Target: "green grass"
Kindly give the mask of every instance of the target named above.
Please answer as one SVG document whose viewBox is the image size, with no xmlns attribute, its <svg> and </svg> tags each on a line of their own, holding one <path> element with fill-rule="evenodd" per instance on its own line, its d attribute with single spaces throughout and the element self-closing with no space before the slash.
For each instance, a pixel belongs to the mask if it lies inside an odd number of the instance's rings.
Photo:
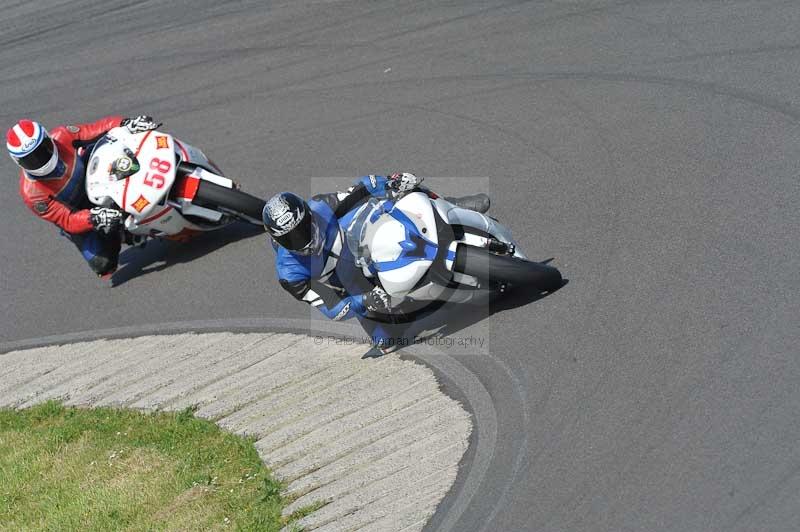
<svg viewBox="0 0 800 532">
<path fill-rule="evenodd" d="M 211 422 L 194 418 L 191 412 L 149 414 L 117 409 L 77 409 L 50 402 L 25 410 L 0 409 L 0 530 L 244 530 L 277 531 L 286 523 L 281 518 L 282 501 L 279 484 L 272 479 L 260 460 L 251 441 L 224 432 Z"/>
</svg>

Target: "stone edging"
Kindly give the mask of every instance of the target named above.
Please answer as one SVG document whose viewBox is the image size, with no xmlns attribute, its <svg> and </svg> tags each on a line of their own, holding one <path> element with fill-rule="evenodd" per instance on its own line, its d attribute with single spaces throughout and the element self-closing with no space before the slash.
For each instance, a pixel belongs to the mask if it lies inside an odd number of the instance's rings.
<svg viewBox="0 0 800 532">
<path fill-rule="evenodd" d="M 445 500 L 445 504 L 440 508 L 436 517 L 437 530 L 450 531 L 477 491 L 478 486 L 486 472 L 493 453 L 496 434 L 496 420 L 493 406 L 486 391 L 474 376 L 465 369 L 453 358 L 426 345 L 418 345 L 403 350 L 403 359 L 411 359 L 421 362 L 432 369 L 449 390 L 454 387 L 455 395 L 464 402 L 472 413 L 472 419 L 478 429 L 472 432 L 471 443 L 473 448 L 469 462 L 459 471 L 455 489 Z M 289 320 L 253 319 L 251 320 L 215 320 L 199 322 L 178 322 L 154 326 L 130 327 L 97 331 L 90 331 L 0 344 L 0 353 L 5 353 L 14 350 L 39 347 L 57 344 L 67 344 L 94 339 L 127 338 L 143 334 L 167 334 L 182 331 L 206 332 L 211 331 L 287 331 L 300 332 L 309 335 L 341 336 L 348 333 L 357 338 L 361 331 L 356 327 L 343 327 L 339 324 L 309 320 Z M 133 401 L 118 393 L 115 397 L 105 397 L 103 404 L 125 404 L 142 408 L 160 407 L 157 398 L 151 398 L 149 402 L 141 397 Z M 388 508 L 394 499 L 390 497 L 378 505 L 377 518 L 373 519 L 374 526 L 380 529 L 389 529 L 392 518 L 385 513 L 389 511 L 401 512 L 402 508 Z M 254 419 L 252 415 L 235 412 L 224 417 L 217 416 L 221 425 L 235 431 L 247 433 L 243 419 Z M 307 526 L 317 526 L 337 512 L 333 504 L 310 516 L 303 524 Z M 360 348 L 351 344 L 348 348 L 334 349 L 342 358 L 336 362 L 337 370 L 341 369 L 342 362 L 357 359 L 355 352 Z M 289 492 L 301 496 L 295 505 L 290 506 L 290 510 L 308 503 L 315 502 L 307 488 L 304 494 L 300 488 L 293 490 L 290 483 Z M 350 521 L 358 522 L 358 518 L 352 516 L 360 513 L 363 518 L 367 513 L 355 511 L 364 502 L 360 496 L 351 498 L 349 511 Z M 423 446 L 406 449 L 406 462 L 416 455 L 416 460 L 427 455 L 426 448 Z M 276 467 L 281 460 L 286 461 L 286 456 L 280 460 L 270 459 L 268 450 L 263 443 L 259 449 L 267 463 L 285 478 Z M 400 363 L 396 356 L 375 361 L 359 361 L 357 366 L 363 368 L 371 362 L 388 366 L 393 362 Z M 421 527 L 430 515 L 430 511 L 425 512 L 422 504 L 409 502 L 406 506 L 420 506 L 421 515 L 426 514 L 424 520 L 405 524 L 414 528 Z M 351 388 L 357 391 L 374 381 L 374 376 L 365 374 L 363 381 Z M 157 397 L 164 396 L 164 390 L 175 386 L 174 382 L 165 386 L 156 384 Z M 340 527 L 332 525 L 336 521 L 331 518 L 323 529 L 335 529 Z M 455 470 L 450 470 L 452 477 L 448 481 L 448 488 L 455 477 Z M 378 468 L 373 470 L 372 475 L 380 477 L 381 473 Z M 348 389 L 347 384 L 337 383 L 341 390 Z M 328 486 L 327 490 L 318 493 L 333 493 L 334 489 Z M 318 406 L 324 405 L 323 396 L 319 396 Z M 294 463 L 295 470 L 302 470 L 304 466 Z M 43 382 L 51 382 L 56 375 L 52 375 Z M 303 348 L 306 353 L 313 347 L 309 345 Z M 402 444 L 394 452 L 403 452 Z M 264 423 L 263 416 L 255 416 Z M 459 457 L 464 453 L 462 448 L 458 453 Z M 356 441 L 353 445 L 359 445 L 364 443 Z M 406 473 L 413 475 L 413 468 Z M 319 461 L 320 452 L 315 455 Z M 293 337 L 279 334 L 275 336 Z M 1 361 L 5 356 L 0 354 Z M 120 398 L 129 400 L 122 402 Z M 353 484 L 349 487 L 353 492 Z M 438 496 L 437 503 L 442 497 Z M 1 373 L 8 374 L 8 370 Z M 184 404 L 179 402 L 175 406 Z M 199 414 L 204 415 L 202 409 Z M 436 437 L 435 432 L 430 435 Z M 406 511 L 408 515 L 414 515 Z"/>
</svg>

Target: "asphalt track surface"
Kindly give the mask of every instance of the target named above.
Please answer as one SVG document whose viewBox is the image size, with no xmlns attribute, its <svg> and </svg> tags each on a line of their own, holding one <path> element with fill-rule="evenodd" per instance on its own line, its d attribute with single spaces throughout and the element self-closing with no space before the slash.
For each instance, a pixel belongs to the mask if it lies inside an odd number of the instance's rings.
<svg viewBox="0 0 800 532">
<path fill-rule="evenodd" d="M 799 2 L 770 0 L 453 2 L 423 3 L 402 1 L 215 2 L 200 10 L 198 2 L 52 2 L 2 3 L 0 34 L 0 123 L 28 115 L 49 124 L 88 121 L 107 113 L 151 113 L 182 138 L 200 147 L 256 195 L 320 187 L 320 178 L 408 169 L 427 176 L 486 178 L 495 214 L 512 228 L 529 256 L 552 257 L 571 282 L 552 296 L 495 314 L 451 333 L 452 338 L 483 337 L 489 344 L 480 350 L 456 345 L 447 351 L 487 389 L 497 419 L 494 445 L 479 494 L 448 529 L 461 531 L 604 530 L 797 530 L 800 523 L 800 408 L 798 186 L 800 123 Z M 8 180 L 0 213 L 0 341 L 165 321 L 263 318 L 308 318 L 309 313 L 279 289 L 263 236 L 240 230 L 203 239 L 191 248 L 157 244 L 130 254 L 114 288 L 93 279 L 77 254 L 52 226 L 34 219 L 17 197 L 13 163 L 3 157 L 0 168 Z M 476 455 L 468 453 L 461 476 L 428 528 L 443 527 Z"/>
</svg>

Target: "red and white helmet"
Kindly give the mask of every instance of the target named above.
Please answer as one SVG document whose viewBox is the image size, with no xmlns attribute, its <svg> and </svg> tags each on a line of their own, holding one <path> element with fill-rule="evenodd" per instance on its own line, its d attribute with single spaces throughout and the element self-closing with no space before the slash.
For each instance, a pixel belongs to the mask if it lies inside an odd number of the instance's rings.
<svg viewBox="0 0 800 532">
<path fill-rule="evenodd" d="M 44 176 L 49 174 L 57 168 L 59 159 L 56 145 L 43 126 L 37 122 L 26 119 L 22 119 L 6 132 L 7 148 L 12 159 L 31 176 Z"/>
</svg>

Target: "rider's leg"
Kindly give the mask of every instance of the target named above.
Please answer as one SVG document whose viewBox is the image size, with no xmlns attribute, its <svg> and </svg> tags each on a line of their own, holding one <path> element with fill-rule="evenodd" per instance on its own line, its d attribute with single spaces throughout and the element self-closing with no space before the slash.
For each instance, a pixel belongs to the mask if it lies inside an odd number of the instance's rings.
<svg viewBox="0 0 800 532">
<path fill-rule="evenodd" d="M 506 243 L 513 243 L 514 241 L 510 230 L 489 216 L 484 215 L 474 211 L 457 207 L 452 207 L 445 204 L 443 209 L 446 213 L 446 220 L 452 225 L 456 224 L 475 228 L 494 236 L 497 239 Z M 513 256 L 524 259 L 528 259 L 517 247 Z"/>
<path fill-rule="evenodd" d="M 88 233 L 76 234 L 62 233 L 76 245 L 92 270 L 99 276 L 103 277 L 112 274 L 116 271 L 118 264 L 121 245 L 121 237 L 119 233 L 115 233 L 107 235 L 103 233 L 93 231 Z"/>
<path fill-rule="evenodd" d="M 395 325 L 385 323 L 364 317 L 358 317 L 359 322 L 370 337 L 372 345 L 371 349 L 364 354 L 362 358 L 373 358 L 382 356 L 407 346 L 413 341 L 413 337 L 409 338 L 402 332 L 408 327 L 399 327 Z"/>
</svg>

